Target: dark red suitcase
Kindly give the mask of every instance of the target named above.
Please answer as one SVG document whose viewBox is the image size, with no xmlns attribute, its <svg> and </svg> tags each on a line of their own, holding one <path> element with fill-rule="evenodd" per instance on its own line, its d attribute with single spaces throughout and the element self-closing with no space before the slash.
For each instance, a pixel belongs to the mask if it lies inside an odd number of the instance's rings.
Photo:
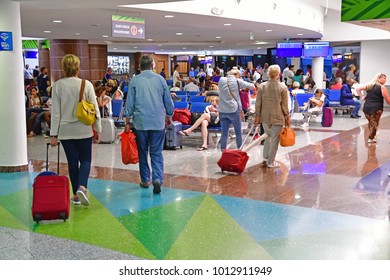
<svg viewBox="0 0 390 280">
<path fill-rule="evenodd" d="M 245 169 L 249 157 L 246 152 L 245 152 L 241 150 L 233 150 L 225 149 L 227 150 L 223 151 L 222 155 L 218 162 L 218 165 L 221 169 L 223 171 L 235 172 L 241 174 Z"/>
<path fill-rule="evenodd" d="M 332 109 L 328 107 L 324 107 L 323 110 L 322 121 L 321 123 L 323 127 L 331 127 L 333 123 L 333 111 Z"/>
<path fill-rule="evenodd" d="M 68 177 L 59 175 L 53 172 L 48 172 L 48 155 L 49 143 L 47 143 L 46 167 L 46 171 L 39 174 L 35 179 L 33 185 L 32 217 L 37 223 L 42 220 L 62 219 L 65 221 L 68 219 L 70 210 L 70 186 Z M 59 174 L 59 145 L 58 148 L 58 160 L 57 169 Z"/>
</svg>

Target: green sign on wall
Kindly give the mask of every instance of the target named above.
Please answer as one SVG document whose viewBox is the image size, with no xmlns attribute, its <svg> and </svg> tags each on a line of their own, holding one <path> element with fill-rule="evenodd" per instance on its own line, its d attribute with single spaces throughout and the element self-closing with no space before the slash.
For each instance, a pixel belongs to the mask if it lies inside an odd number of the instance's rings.
<svg viewBox="0 0 390 280">
<path fill-rule="evenodd" d="M 365 20 L 386 19 L 390 19 L 390 1 L 386 0 L 342 0 L 342 4 L 341 21 L 345 22 L 350 21 L 361 21 Z"/>
</svg>

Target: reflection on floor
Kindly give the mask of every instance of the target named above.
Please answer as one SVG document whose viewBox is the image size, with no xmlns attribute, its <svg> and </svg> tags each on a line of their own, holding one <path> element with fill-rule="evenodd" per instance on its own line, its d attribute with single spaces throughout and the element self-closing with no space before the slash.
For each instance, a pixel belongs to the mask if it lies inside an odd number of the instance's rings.
<svg viewBox="0 0 390 280">
<path fill-rule="evenodd" d="M 279 147 L 277 159 L 283 166 L 279 169 L 268 169 L 260 166 L 262 150 L 259 146 L 249 152 L 250 158 L 246 171 L 241 176 L 221 173 L 216 163 L 221 154 L 217 147 L 218 138 L 210 136 L 209 150 L 199 152 L 194 148 L 200 143 L 200 133 L 195 133 L 184 139 L 182 150 L 164 151 L 165 161 L 165 181 L 160 195 L 153 195 L 152 190 L 139 188 L 137 165 L 125 166 L 121 164 L 119 147 L 118 143 L 94 145 L 94 156 L 89 187 L 91 198 L 91 207 L 71 206 L 71 216 L 67 222 L 57 221 L 34 223 L 31 218 L 32 182 L 36 175 L 44 169 L 45 149 L 45 138 L 40 136 L 28 139 L 29 172 L 15 173 L 0 173 L 0 259 L 230 259 L 390 259 L 389 191 L 390 155 L 388 132 L 390 116 L 387 112 L 382 118 L 377 144 L 367 144 L 367 128 L 365 119 L 336 118 L 332 128 L 322 128 L 317 121 L 304 131 L 296 125 L 297 139 L 295 147 Z M 60 174 L 67 174 L 66 158 L 61 151 Z M 50 169 L 55 170 L 56 151 L 50 152 Z M 230 146 L 236 147 L 233 139 Z"/>
</svg>

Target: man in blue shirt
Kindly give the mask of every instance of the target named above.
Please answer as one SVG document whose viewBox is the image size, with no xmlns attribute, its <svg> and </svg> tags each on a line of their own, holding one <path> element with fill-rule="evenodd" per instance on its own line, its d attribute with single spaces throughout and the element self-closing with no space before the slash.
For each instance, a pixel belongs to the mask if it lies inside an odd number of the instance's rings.
<svg viewBox="0 0 390 280">
<path fill-rule="evenodd" d="M 354 106 L 354 108 L 351 114 L 351 118 L 359 118 L 361 117 L 358 113 L 360 109 L 361 105 L 361 101 L 359 100 L 353 95 L 352 90 L 352 85 L 357 82 L 351 79 L 344 84 L 341 88 L 340 104 L 343 106 Z"/>
<path fill-rule="evenodd" d="M 140 186 L 144 188 L 148 188 L 150 184 L 150 168 L 148 162 L 148 151 L 151 159 L 153 192 L 157 194 L 161 192 L 161 185 L 163 184 L 164 172 L 164 165 L 162 152 L 165 138 L 165 126 L 171 124 L 174 107 L 172 99 L 165 79 L 159 75 L 153 72 L 154 62 L 150 56 L 143 55 L 140 62 L 141 73 L 132 79 L 129 86 L 126 107 L 127 114 L 125 130 L 127 133 L 130 128 L 129 119 L 131 116 L 133 125 L 136 131 L 136 140 L 138 148 L 139 160 Z"/>
</svg>

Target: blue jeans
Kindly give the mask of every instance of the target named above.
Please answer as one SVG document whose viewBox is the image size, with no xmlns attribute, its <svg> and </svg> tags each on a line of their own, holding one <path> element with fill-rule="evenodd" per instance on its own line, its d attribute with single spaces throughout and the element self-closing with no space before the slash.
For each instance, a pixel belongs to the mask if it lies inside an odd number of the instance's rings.
<svg viewBox="0 0 390 280">
<path fill-rule="evenodd" d="M 144 183 L 150 182 L 150 168 L 148 162 L 148 154 L 150 154 L 152 171 L 152 182 L 156 182 L 158 180 L 163 184 L 164 174 L 164 161 L 162 152 L 165 138 L 165 129 L 161 130 L 143 130 L 145 131 L 137 130 L 136 133 L 136 140 L 138 148 L 139 162 L 139 170 L 141 182 Z"/>
<path fill-rule="evenodd" d="M 237 149 L 241 148 L 242 142 L 242 138 L 241 119 L 240 112 L 238 109 L 236 112 L 232 113 L 221 113 L 220 111 L 219 116 L 221 125 L 222 133 L 220 143 L 221 141 L 221 150 L 223 151 L 226 149 L 228 136 L 229 129 L 229 125 L 232 124 L 234 128 L 236 137 L 236 141 Z"/>
<path fill-rule="evenodd" d="M 356 98 L 353 98 L 354 104 L 354 108 L 352 113 L 351 114 L 351 115 L 356 116 L 357 116 L 361 106 L 361 101 Z"/>
<path fill-rule="evenodd" d="M 79 139 L 61 140 L 61 143 L 64 149 L 67 158 L 68 164 L 68 170 L 70 179 L 73 193 L 75 196 L 79 186 L 83 186 L 87 187 L 91 166 L 92 144 L 92 138 L 87 138 L 83 139 Z"/>
</svg>

